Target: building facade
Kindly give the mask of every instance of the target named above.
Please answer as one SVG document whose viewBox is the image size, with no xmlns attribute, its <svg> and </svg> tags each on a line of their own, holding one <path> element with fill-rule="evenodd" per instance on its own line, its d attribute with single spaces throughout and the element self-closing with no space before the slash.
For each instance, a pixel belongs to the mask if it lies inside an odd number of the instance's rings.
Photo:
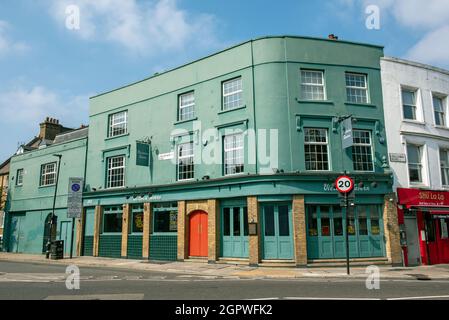
<svg viewBox="0 0 449 320">
<path fill-rule="evenodd" d="M 70 251 L 71 241 L 72 219 L 67 218 L 67 200 L 69 177 L 79 177 L 84 178 L 88 128 L 77 129 L 58 134 L 54 132 L 42 139 L 39 147 L 34 148 L 22 147 L 19 153 L 13 156 L 10 161 L 9 197 L 5 222 L 4 249 L 9 252 L 32 253 L 44 253 L 50 236 L 50 221 L 53 209 L 53 203 L 55 199 L 56 230 L 56 239 L 64 241 L 64 251 L 67 255 Z M 54 119 L 48 119 L 43 124 L 47 122 L 52 127 L 59 124 Z M 59 170 L 59 179 L 56 197 L 54 196 L 57 180 Z M 62 155 L 60 164 L 58 168 L 57 154 Z M 76 252 L 75 240 L 72 246 Z M 74 227 L 76 232 L 80 228 Z"/>
<path fill-rule="evenodd" d="M 392 192 L 392 174 L 389 168 L 384 119 L 380 65 L 383 47 L 333 40 L 284 36 L 252 40 L 164 73 L 91 98 L 84 212 L 78 235 L 79 255 L 165 260 L 203 259 L 211 262 L 237 260 L 253 265 L 275 262 L 302 266 L 321 261 L 337 261 L 345 257 L 344 235 L 349 232 L 351 258 L 358 260 L 394 264 L 402 264 L 396 206 Z M 335 178 L 345 172 L 355 179 L 356 185 L 354 205 L 346 214 L 334 185 Z M 346 117 L 352 119 L 353 137 L 349 149 L 342 146 L 343 121 Z"/>
<path fill-rule="evenodd" d="M 9 158 L 8 160 L 1 164 L 0 167 L 0 249 L 1 251 L 3 240 L 4 220 L 7 197 L 8 191 L 9 169 Z"/>
<path fill-rule="evenodd" d="M 449 71 L 417 63 L 394 58 L 382 58 L 381 63 L 386 126 L 390 164 L 395 176 L 394 188 L 398 196 L 398 211 L 403 237 L 403 250 L 406 262 L 410 265 L 444 263 L 449 263 L 449 239 L 448 235 L 449 217 L 449 120 L 448 115 Z"/>
</svg>

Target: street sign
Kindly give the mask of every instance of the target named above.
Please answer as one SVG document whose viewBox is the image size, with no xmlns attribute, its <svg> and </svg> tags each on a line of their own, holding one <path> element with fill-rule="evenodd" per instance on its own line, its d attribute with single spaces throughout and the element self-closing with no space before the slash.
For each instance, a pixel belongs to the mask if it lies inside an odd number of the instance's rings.
<svg viewBox="0 0 449 320">
<path fill-rule="evenodd" d="M 69 178 L 68 194 L 67 203 L 67 218 L 80 218 L 82 211 L 82 204 L 83 182 L 83 178 Z"/>
<path fill-rule="evenodd" d="M 354 187 L 354 182 L 350 177 L 346 176 L 341 176 L 337 178 L 335 184 L 337 190 L 341 193 L 348 193 L 352 191 Z"/>
<path fill-rule="evenodd" d="M 345 149 L 353 146 L 353 138 L 352 121 L 352 117 L 346 118 L 348 119 L 343 120 L 343 125 L 342 123 L 343 128 L 342 133 L 342 145 L 343 149 Z"/>
</svg>

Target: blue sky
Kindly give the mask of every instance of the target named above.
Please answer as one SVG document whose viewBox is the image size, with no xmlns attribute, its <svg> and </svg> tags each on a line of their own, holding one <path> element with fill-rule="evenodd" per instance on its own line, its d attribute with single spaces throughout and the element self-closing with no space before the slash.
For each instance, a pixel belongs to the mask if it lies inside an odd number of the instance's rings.
<svg viewBox="0 0 449 320">
<path fill-rule="evenodd" d="M 411 59 L 449 69 L 449 0 L 280 0 L 276 1 L 258 0 L 73 0 L 0 0 L 0 131 L 1 140 L 0 163 L 16 150 L 18 143 L 28 141 L 38 133 L 39 123 L 47 116 L 58 118 L 64 125 L 76 127 L 88 123 L 88 97 L 141 79 L 257 36 L 286 34 L 325 37 L 330 33 L 338 35 L 340 39 L 385 45 L 385 55 Z M 69 30 L 66 26 L 66 6 L 76 4 L 80 10 L 80 30 Z M 380 9 L 380 30 L 366 29 L 366 6 L 375 4 Z"/>
</svg>

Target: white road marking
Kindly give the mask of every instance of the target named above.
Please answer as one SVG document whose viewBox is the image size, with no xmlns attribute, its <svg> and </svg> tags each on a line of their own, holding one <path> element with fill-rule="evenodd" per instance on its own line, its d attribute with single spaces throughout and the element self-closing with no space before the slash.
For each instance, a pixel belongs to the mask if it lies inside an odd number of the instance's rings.
<svg viewBox="0 0 449 320">
<path fill-rule="evenodd" d="M 144 294 L 143 294 L 137 293 L 139 294 L 108 294 L 86 295 L 61 295 L 49 296 L 44 300 L 143 300 L 144 296 Z"/>
<path fill-rule="evenodd" d="M 441 295 L 439 296 L 426 296 L 408 297 L 390 298 L 386 299 L 389 300 L 417 300 L 432 299 L 436 299 L 449 298 L 449 295 Z"/>
<path fill-rule="evenodd" d="M 379 298 L 347 298 L 343 297 L 339 298 L 331 297 L 332 298 L 326 297 L 285 297 L 282 299 L 291 300 L 352 300 L 382 300 Z"/>
</svg>

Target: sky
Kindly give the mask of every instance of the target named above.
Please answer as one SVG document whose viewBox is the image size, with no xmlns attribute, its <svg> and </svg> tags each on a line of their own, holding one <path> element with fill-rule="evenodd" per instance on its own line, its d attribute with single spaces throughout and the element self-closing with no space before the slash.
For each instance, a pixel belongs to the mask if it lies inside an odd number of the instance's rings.
<svg viewBox="0 0 449 320">
<path fill-rule="evenodd" d="M 17 150 L 18 145 L 32 139 L 39 131 L 39 124 L 48 116 L 59 119 L 62 124 L 69 127 L 78 127 L 82 124 L 88 124 L 89 97 L 148 77 L 244 41 L 264 35 L 297 35 L 325 37 L 332 32 L 344 40 L 385 45 L 385 54 L 449 69 L 449 0 L 225 0 L 0 0 L 0 163 Z M 375 28 L 367 28 L 368 19 Z"/>
</svg>

